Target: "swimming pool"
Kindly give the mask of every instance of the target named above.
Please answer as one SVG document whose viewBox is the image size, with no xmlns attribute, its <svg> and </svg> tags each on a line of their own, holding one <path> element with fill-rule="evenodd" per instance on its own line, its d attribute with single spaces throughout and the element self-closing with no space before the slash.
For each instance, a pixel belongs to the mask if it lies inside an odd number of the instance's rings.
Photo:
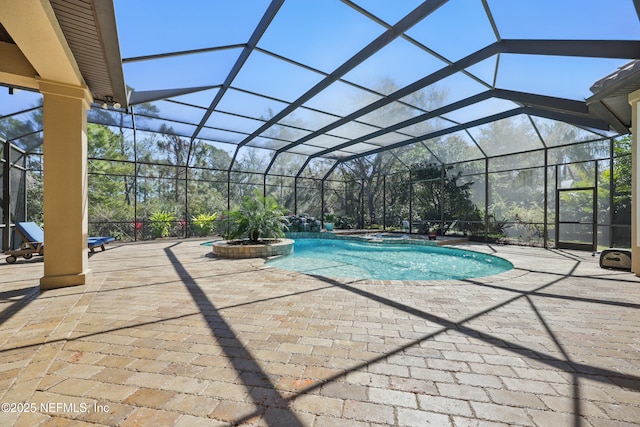
<svg viewBox="0 0 640 427">
<path fill-rule="evenodd" d="M 267 261 L 267 265 L 281 269 L 328 277 L 388 280 L 451 280 L 494 275 L 513 269 L 513 265 L 507 260 L 494 256 L 461 249 L 405 244 L 377 244 L 350 240 L 301 238 L 295 240 L 293 254 Z"/>
</svg>

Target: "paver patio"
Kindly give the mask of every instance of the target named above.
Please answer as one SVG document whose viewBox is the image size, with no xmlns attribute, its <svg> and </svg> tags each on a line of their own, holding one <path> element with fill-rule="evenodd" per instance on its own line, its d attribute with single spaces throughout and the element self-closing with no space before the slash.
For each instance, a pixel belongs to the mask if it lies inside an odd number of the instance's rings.
<svg viewBox="0 0 640 427">
<path fill-rule="evenodd" d="M 39 292 L 37 285 L 43 271 L 43 262 L 35 260 L 0 265 L 0 394 L 2 426 L 118 425 L 123 426 L 219 426 L 240 424 L 278 426 L 504 426 L 611 426 L 640 425 L 640 279 L 628 272 L 601 269 L 591 253 L 473 244 L 465 247 L 502 256 L 515 264 L 514 270 L 492 277 L 460 281 L 390 282 L 319 278 L 270 268 L 261 260 L 224 260 L 214 258 L 200 239 L 113 245 L 89 258 L 94 278 L 88 286 Z"/>
</svg>

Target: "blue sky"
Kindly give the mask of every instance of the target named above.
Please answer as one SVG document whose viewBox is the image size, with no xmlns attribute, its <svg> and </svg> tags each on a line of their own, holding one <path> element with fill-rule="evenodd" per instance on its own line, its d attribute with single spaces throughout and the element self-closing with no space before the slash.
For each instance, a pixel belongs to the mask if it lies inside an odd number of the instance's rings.
<svg viewBox="0 0 640 427">
<path fill-rule="evenodd" d="M 305 64 L 310 68 L 301 68 L 260 52 L 253 52 L 232 86 L 291 102 L 385 31 L 385 27 L 337 0 L 287 0 L 258 44 L 260 48 Z M 122 57 L 126 58 L 187 50 L 229 46 L 246 43 L 270 2 L 264 0 L 182 0 L 114 0 Z M 495 41 L 496 37 L 480 0 L 452 0 L 407 31 L 408 36 L 432 49 L 443 58 L 432 55 L 406 40 L 399 37 L 343 77 L 364 87 L 387 93 L 406 85 L 446 66 L 446 60 L 455 61 Z M 502 38 L 582 39 L 640 39 L 640 27 L 632 0 L 487 0 Z M 581 100 L 588 97 L 591 84 L 626 63 L 626 59 L 594 59 L 512 55 L 490 58 L 469 68 L 474 75 L 491 85 L 498 64 L 497 87 Z M 241 51 L 240 47 L 189 55 L 124 64 L 125 81 L 137 90 L 150 90 L 222 84 Z M 337 82 L 305 105 L 339 114 L 348 114 L 376 97 L 365 91 Z M 258 118 L 281 109 L 287 104 L 231 90 L 220 105 L 221 109 Z M 394 24 L 422 2 L 415 0 L 355 0 L 356 4 L 379 17 L 388 24 Z M 485 90 L 485 86 L 459 73 L 440 83 L 440 89 L 446 92 L 446 104 Z M 5 91 L 0 92 L 0 115 L 34 105 L 40 95 L 34 94 L 8 97 Z M 258 127 L 260 122 L 233 118 L 216 113 L 207 124 L 222 127 L 226 123 L 248 133 Z M 213 89 L 184 96 L 178 99 L 206 108 L 217 91 Z M 172 106 L 162 102 L 163 111 L 184 121 L 189 114 L 200 115 L 202 110 L 170 111 Z M 326 120 L 317 113 L 301 110 L 291 119 Z M 498 111 L 510 107 L 503 102 L 495 102 L 492 107 Z M 396 86 L 384 88 L 379 85 L 386 79 L 391 79 Z"/>
<path fill-rule="evenodd" d="M 264 0 L 234 1 L 184 1 L 178 5 L 173 1 L 143 1 L 115 0 L 123 58 L 161 53 L 245 43 L 268 5 Z M 337 0 L 287 0 L 257 46 L 300 62 L 320 71 L 330 73 L 386 29 Z M 608 0 L 604 8 L 602 0 L 539 0 L 533 1 L 488 0 L 502 38 L 640 39 L 640 28 L 631 0 Z M 557 92 L 558 96 L 580 99 L 589 95 L 588 88 L 593 82 L 624 64 L 627 60 L 590 60 L 504 55 L 497 83 L 523 90 L 528 81 L 536 92 L 544 85 L 547 92 Z M 432 48 L 447 59 L 455 61 L 495 41 L 495 36 L 479 0 L 451 0 L 445 5 L 407 32 L 410 37 Z M 232 49 L 201 54 L 125 64 L 125 79 L 138 90 L 221 84 L 241 50 Z M 396 40 L 346 76 L 357 83 L 372 87 L 384 77 L 391 77 L 400 85 L 405 85 L 447 64 L 402 39 Z M 259 53 L 254 53 L 234 83 L 235 86 L 291 101 L 321 79 L 323 75 L 302 69 Z M 420 3 L 415 1 L 359 0 L 358 4 L 392 24 Z M 495 58 L 475 67 L 479 77 L 492 80 L 495 63 Z"/>
</svg>

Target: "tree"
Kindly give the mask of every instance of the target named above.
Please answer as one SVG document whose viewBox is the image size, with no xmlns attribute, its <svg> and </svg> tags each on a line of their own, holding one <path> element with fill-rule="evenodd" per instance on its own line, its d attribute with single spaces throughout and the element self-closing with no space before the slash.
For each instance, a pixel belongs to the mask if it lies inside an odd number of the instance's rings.
<svg viewBox="0 0 640 427">
<path fill-rule="evenodd" d="M 351 174 L 355 180 L 362 183 L 363 196 L 365 200 L 366 209 L 368 213 L 368 223 L 372 224 L 383 221 L 378 221 L 378 216 L 376 207 L 378 198 L 382 195 L 382 188 L 385 175 L 394 168 L 392 167 L 398 160 L 389 153 L 380 153 L 371 156 L 361 157 L 354 159 L 342 168 L 343 176 L 349 177 Z M 361 229 L 365 224 L 358 224 Z"/>
<path fill-rule="evenodd" d="M 192 149 L 192 153 L 189 170 L 188 183 L 189 210 L 191 215 L 212 214 L 226 209 L 227 174 L 226 169 L 232 159 L 227 152 L 202 141 L 195 141 Z"/>
<path fill-rule="evenodd" d="M 341 167 L 342 176 L 348 181 L 355 182 L 361 182 L 367 219 L 368 224 L 381 222 L 380 201 L 383 196 L 382 192 L 384 177 L 395 170 L 407 167 L 398 161 L 405 153 L 414 149 L 417 144 L 413 147 L 402 147 L 395 149 L 393 153 L 387 151 L 355 159 Z M 398 102 L 390 103 L 379 109 L 372 112 L 360 119 L 364 122 L 384 126 L 394 124 L 413 116 L 419 111 L 410 106 L 414 106 L 426 111 L 434 109 L 442 105 L 448 94 L 447 90 L 432 85 L 424 90 L 412 94 L 404 98 L 402 103 Z M 383 93 L 392 93 L 399 89 L 398 85 L 390 79 L 384 79 L 377 85 L 376 92 Z M 427 134 L 433 130 L 431 122 L 425 121 L 411 127 L 413 133 Z M 417 152 L 430 157 L 432 153 L 425 153 L 423 148 L 418 148 Z M 362 219 L 365 215 L 365 211 L 356 216 Z M 418 161 L 423 157 L 417 157 Z"/>
<path fill-rule="evenodd" d="M 226 209 L 227 187 L 227 170 L 231 158 L 227 152 L 201 140 L 191 141 L 187 138 L 177 135 L 171 127 L 163 125 L 161 128 L 162 134 L 158 137 L 145 138 L 139 145 L 139 157 L 145 164 L 142 168 L 141 177 L 138 182 L 138 192 L 143 203 L 142 210 L 143 216 L 148 216 L 157 211 L 165 211 L 172 212 L 185 218 L 201 214 L 211 214 Z"/>
<path fill-rule="evenodd" d="M 13 117 L 3 118 L 0 122 L 0 134 L 5 140 L 10 141 L 23 150 L 30 153 L 42 146 L 43 115 L 42 102 L 35 106 L 28 114 L 20 114 L 19 118 Z"/>
<path fill-rule="evenodd" d="M 613 204 L 611 207 L 611 223 L 618 226 L 620 225 L 627 226 L 631 224 L 631 186 L 632 158 L 631 154 L 632 140 L 630 135 L 614 140 L 613 190 L 610 185 L 611 179 L 611 169 L 606 169 L 602 172 L 600 182 L 599 193 L 606 193 L 606 197 L 612 191 Z M 625 227 L 613 227 L 611 231 L 612 235 L 612 240 L 615 246 L 619 246 L 626 247 L 631 244 L 629 229 Z"/>
<path fill-rule="evenodd" d="M 165 157 L 163 160 L 171 167 L 159 167 L 162 177 L 168 178 L 167 182 L 171 182 L 173 184 L 168 186 L 168 192 L 172 193 L 173 202 L 177 204 L 184 200 L 186 189 L 181 184 L 185 181 L 188 164 L 188 157 L 190 146 L 190 142 L 186 139 L 176 135 L 173 129 L 163 124 L 160 129 L 162 137 L 156 141 L 158 152 Z"/>
<path fill-rule="evenodd" d="M 117 148 L 120 160 L 133 159 L 133 145 L 126 136 L 126 130 L 133 126 L 127 122 L 129 116 L 119 111 L 115 111 L 95 108 L 88 111 L 88 117 L 90 122 L 107 126 L 112 127 L 117 129 Z M 159 110 L 156 106 L 150 103 L 143 103 L 134 107 L 138 122 L 144 122 L 149 118 L 158 116 Z M 133 180 L 130 175 L 122 175 L 121 180 L 122 178 L 125 201 L 127 205 L 131 205 L 134 185 Z M 131 91 L 130 86 L 126 90 Z"/>
<path fill-rule="evenodd" d="M 27 221 L 35 221 L 40 223 L 44 222 L 43 209 L 43 189 L 42 158 L 40 154 L 42 147 L 43 111 L 41 102 L 26 114 L 20 114 L 14 117 L 6 117 L 0 120 L 0 136 L 26 152 L 26 164 L 27 168 L 26 175 L 26 195 L 27 203 L 25 216 Z M 20 203 L 12 203 L 12 220 L 22 220 L 21 215 Z M 23 197 L 24 194 L 11 194 L 15 198 Z"/>
<path fill-rule="evenodd" d="M 614 204 L 614 211 L 613 222 L 621 224 L 630 223 L 631 213 L 631 198 L 632 156 L 632 141 L 631 136 L 626 136 L 615 141 L 614 150 L 614 192 L 613 196 Z"/>
<path fill-rule="evenodd" d="M 120 136 L 107 126 L 89 123 L 87 127 L 88 141 L 88 165 L 89 175 L 88 188 L 89 222 L 92 223 L 92 233 L 107 234 L 112 235 L 117 234 L 123 236 L 127 234 L 128 230 L 121 227 L 123 223 L 128 224 L 133 218 L 133 208 L 129 196 L 133 188 L 134 165 L 125 161 L 121 151 Z M 123 182 L 123 177 L 129 178 Z"/>
<path fill-rule="evenodd" d="M 443 167 L 436 164 L 422 164 L 418 163 L 412 166 L 412 181 L 415 185 L 413 190 L 414 208 L 422 214 L 422 220 L 429 222 L 437 222 L 442 219 L 455 220 L 466 222 L 478 222 L 482 219 L 480 212 L 471 199 L 471 188 L 474 184 L 472 181 L 461 183 L 461 171 L 451 175 L 452 166 Z"/>
</svg>

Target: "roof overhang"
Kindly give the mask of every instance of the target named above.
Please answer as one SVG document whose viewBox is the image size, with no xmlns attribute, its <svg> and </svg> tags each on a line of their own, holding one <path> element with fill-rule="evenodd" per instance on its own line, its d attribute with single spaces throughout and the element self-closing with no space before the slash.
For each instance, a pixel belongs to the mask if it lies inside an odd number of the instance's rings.
<svg viewBox="0 0 640 427">
<path fill-rule="evenodd" d="M 618 133 L 625 134 L 630 132 L 632 121 L 631 107 L 628 100 L 629 94 L 640 89 L 640 60 L 634 60 L 607 76 L 596 82 L 590 89 L 595 94 L 587 99 L 586 103 L 590 111 L 610 124 Z"/>
<path fill-rule="evenodd" d="M 0 55 L 4 59 L 0 64 L 0 81 L 6 85 L 38 90 L 38 80 L 41 79 L 79 86 L 86 85 L 96 101 L 111 99 L 126 107 L 128 103 L 126 87 L 122 70 L 114 9 L 112 0 L 65 1 L 61 0 L 40 1 L 34 0 L 25 0 L 18 2 L 0 2 Z"/>
</svg>

